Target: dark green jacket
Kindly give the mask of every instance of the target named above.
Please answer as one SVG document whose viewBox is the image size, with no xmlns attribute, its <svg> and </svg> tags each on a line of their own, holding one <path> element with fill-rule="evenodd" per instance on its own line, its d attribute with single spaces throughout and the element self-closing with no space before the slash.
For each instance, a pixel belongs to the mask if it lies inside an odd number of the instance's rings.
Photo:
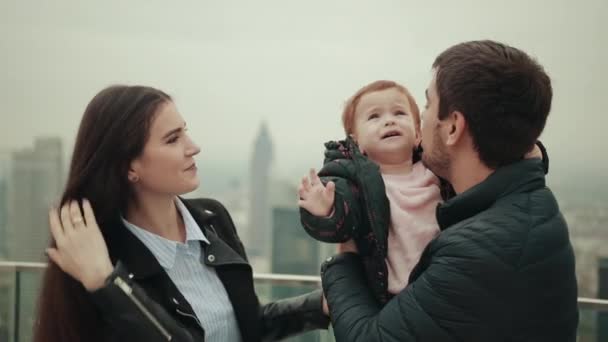
<svg viewBox="0 0 608 342">
<path fill-rule="evenodd" d="M 402 342 L 417 341 L 450 342 L 525 341 L 544 342 L 575 341 L 578 318 L 575 260 L 567 227 L 553 194 L 545 185 L 545 166 L 540 160 L 524 160 L 497 170 L 483 182 L 439 206 L 437 212 L 437 219 L 442 231 L 436 239 L 430 242 L 412 273 L 409 286 L 382 307 L 365 281 L 366 276 L 361 257 L 351 253 L 341 254 L 324 263 L 322 270 L 323 288 L 328 301 L 337 342 L 375 342 Z"/>
<path fill-rule="evenodd" d="M 325 242 L 335 243 L 344 242 L 353 237 L 363 258 L 366 270 L 366 277 L 377 299 L 381 302 L 385 302 L 392 296 L 388 292 L 388 272 L 385 260 L 387 255 L 387 248 L 390 219 L 390 208 L 385 187 L 378 165 L 362 154 L 353 140 L 349 138 L 342 141 L 331 141 L 326 143 L 324 165 L 318 174 L 324 184 L 332 180 L 336 185 L 334 211 L 331 217 L 327 218 L 314 216 L 304 209 L 300 210 L 302 224 L 307 233 L 316 239 Z M 446 198 L 451 190 L 450 186 L 442 181 L 442 195 Z M 414 162 L 419 159 L 415 153 Z"/>
</svg>

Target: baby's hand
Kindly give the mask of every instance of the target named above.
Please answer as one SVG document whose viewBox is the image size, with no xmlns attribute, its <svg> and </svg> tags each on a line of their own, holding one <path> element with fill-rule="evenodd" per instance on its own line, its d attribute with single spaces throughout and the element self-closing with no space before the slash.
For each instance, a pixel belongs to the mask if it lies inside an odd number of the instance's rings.
<svg viewBox="0 0 608 342">
<path fill-rule="evenodd" d="M 330 181 L 326 186 L 322 183 L 315 170 L 311 169 L 308 176 L 304 176 L 298 190 L 299 197 L 298 205 L 314 215 L 320 217 L 328 217 L 331 213 L 333 208 L 335 196 L 335 183 Z"/>
</svg>

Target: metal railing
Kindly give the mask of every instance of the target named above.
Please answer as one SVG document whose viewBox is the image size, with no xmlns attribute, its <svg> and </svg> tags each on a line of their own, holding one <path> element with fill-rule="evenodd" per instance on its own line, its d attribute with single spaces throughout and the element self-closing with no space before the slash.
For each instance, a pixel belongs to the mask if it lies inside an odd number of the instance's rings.
<svg viewBox="0 0 608 342">
<path fill-rule="evenodd" d="M 11 341 L 20 342 L 20 338 L 26 340 L 28 336 L 19 336 L 28 334 L 28 327 L 30 323 L 26 314 L 23 318 L 21 314 L 22 307 L 28 307 L 27 300 L 22 298 L 21 291 L 27 291 L 27 287 L 22 290 L 22 286 L 31 284 L 31 275 L 41 273 L 47 267 L 46 263 L 0 261 L 0 274 L 10 274 L 14 277 L 11 281 L 14 286 L 13 299 L 5 309 L 12 310 L 12 330 Z M 606 315 L 608 312 L 608 300 L 603 299 L 578 297 L 578 305 L 581 310 L 581 324 L 579 324 L 579 337 L 584 336 L 581 341 L 594 340 L 598 330 L 597 315 Z M 319 287 L 321 280 L 319 276 L 311 276 L 283 274 L 254 273 L 254 280 L 258 285 L 274 287 L 304 288 Z M 328 334 L 322 341 L 334 341 L 333 337 Z M 590 340 L 588 336 L 592 336 Z"/>
<path fill-rule="evenodd" d="M 261 283 L 271 283 L 277 285 L 306 285 L 308 286 L 313 285 L 320 286 L 320 277 L 316 276 L 311 276 L 286 274 L 254 273 L 254 281 Z M 0 261 L 0 273 L 7 270 L 14 271 L 16 274 L 15 282 L 20 282 L 19 273 L 23 271 L 41 271 L 46 267 L 46 263 L 32 262 L 22 262 Z M 580 308 L 594 310 L 604 312 L 608 312 L 608 300 L 604 299 L 594 298 L 578 297 L 578 303 Z"/>
<path fill-rule="evenodd" d="M 32 274 L 41 274 L 47 266 L 47 263 L 37 262 L 26 262 L 0 261 L 0 275 L 5 274 L 8 278 L 14 291 L 11 296 L 12 300 L 6 309 L 13 312 L 10 314 L 12 318 L 12 334 L 11 341 L 18 342 L 27 337 L 21 336 L 24 331 L 20 330 L 21 323 L 27 324 L 28 319 L 22 315 L 22 306 L 27 305 L 27 303 L 22 302 L 23 285 L 32 280 L 26 277 Z M 320 287 L 320 277 L 316 276 L 310 276 L 286 274 L 255 273 L 254 278 L 256 285 L 267 285 L 292 288 L 307 288 Z M 325 338 L 323 341 L 329 340 Z M 0 336 L 1 341 L 3 336 Z"/>
<path fill-rule="evenodd" d="M 320 285 L 320 277 L 316 276 L 295 275 L 291 274 L 261 273 L 254 273 L 254 280 L 265 283 L 267 282 L 282 285 Z M 42 272 L 48 264 L 39 262 L 22 262 L 0 261 L 0 273 L 4 271 L 21 272 Z"/>
</svg>

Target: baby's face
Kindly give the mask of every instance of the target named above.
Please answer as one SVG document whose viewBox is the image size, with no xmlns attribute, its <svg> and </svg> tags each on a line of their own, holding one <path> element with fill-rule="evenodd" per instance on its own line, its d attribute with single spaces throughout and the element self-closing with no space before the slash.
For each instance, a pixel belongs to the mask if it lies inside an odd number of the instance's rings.
<svg viewBox="0 0 608 342">
<path fill-rule="evenodd" d="M 355 111 L 354 136 L 361 150 L 367 154 L 369 158 L 378 163 L 389 162 L 393 163 L 412 158 L 412 152 L 419 141 L 420 134 L 415 125 L 415 120 L 407 96 L 394 87 L 384 90 L 367 93 L 361 97 Z"/>
</svg>

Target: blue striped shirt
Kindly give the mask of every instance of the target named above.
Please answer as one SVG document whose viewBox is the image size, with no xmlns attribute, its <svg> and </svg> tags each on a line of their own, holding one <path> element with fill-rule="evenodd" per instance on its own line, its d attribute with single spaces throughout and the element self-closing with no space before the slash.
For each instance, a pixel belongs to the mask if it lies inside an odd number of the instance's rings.
<svg viewBox="0 0 608 342">
<path fill-rule="evenodd" d="M 193 309 L 200 324 L 205 331 L 205 342 L 241 342 L 240 332 L 233 308 L 226 291 L 214 268 L 206 265 L 202 258 L 201 241 L 206 244 L 210 244 L 194 219 L 181 200 L 177 199 L 176 205 L 184 221 L 186 233 L 186 243 L 169 240 L 134 225 L 123 218 L 122 220 L 125 225 L 153 254 Z"/>
</svg>

